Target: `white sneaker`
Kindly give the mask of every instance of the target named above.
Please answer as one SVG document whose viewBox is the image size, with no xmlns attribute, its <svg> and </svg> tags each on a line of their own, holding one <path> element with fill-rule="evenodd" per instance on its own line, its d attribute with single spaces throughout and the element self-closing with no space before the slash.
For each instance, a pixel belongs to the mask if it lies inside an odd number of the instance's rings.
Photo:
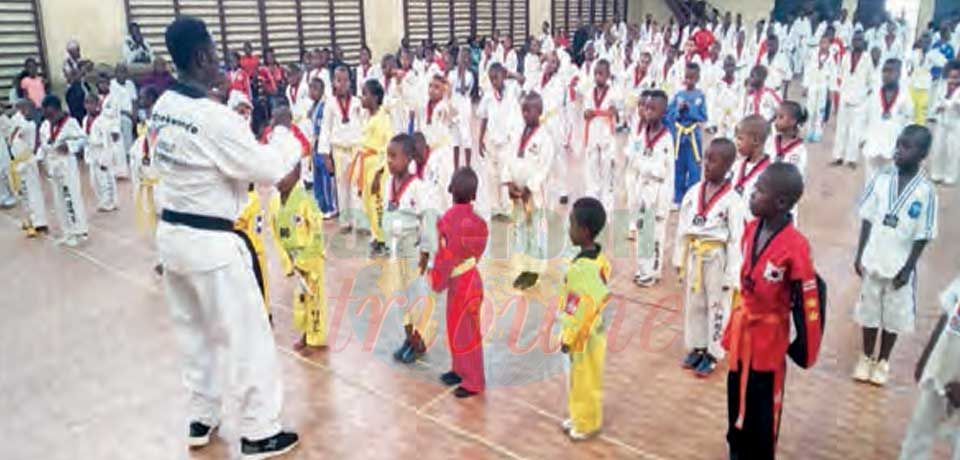
<svg viewBox="0 0 960 460">
<path fill-rule="evenodd" d="M 78 246 L 79 242 L 78 237 L 76 236 L 71 236 L 67 238 L 66 238 L 64 242 L 64 246 L 65 245 L 72 248 Z"/>
<path fill-rule="evenodd" d="M 572 419 L 568 418 L 563 421 L 561 425 L 564 432 L 569 432 L 572 430 L 574 425 Z"/>
<path fill-rule="evenodd" d="M 888 360 L 882 360 L 877 362 L 873 368 L 869 381 L 875 385 L 881 386 L 885 386 L 889 380 L 890 366 Z"/>
<path fill-rule="evenodd" d="M 591 433 L 581 433 L 575 430 L 576 429 L 571 429 L 568 433 L 568 435 L 572 441 L 583 441 L 589 439 L 597 434 L 600 431 L 596 431 Z"/>
<path fill-rule="evenodd" d="M 871 381 L 871 376 L 873 372 L 876 362 L 874 359 L 865 355 L 862 355 L 855 368 L 853 375 L 853 380 L 860 382 L 867 382 Z"/>
</svg>

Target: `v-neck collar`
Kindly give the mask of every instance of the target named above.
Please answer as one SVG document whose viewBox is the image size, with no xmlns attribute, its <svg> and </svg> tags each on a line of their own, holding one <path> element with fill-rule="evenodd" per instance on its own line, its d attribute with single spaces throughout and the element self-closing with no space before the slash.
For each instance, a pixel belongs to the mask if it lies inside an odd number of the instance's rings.
<svg viewBox="0 0 960 460">
<path fill-rule="evenodd" d="M 752 271 L 758 261 L 774 241 L 782 232 L 793 224 L 793 219 L 791 214 L 790 220 L 780 229 L 770 236 L 766 243 L 762 248 L 758 248 L 759 239 L 765 224 L 765 220 L 760 220 L 753 236 L 753 240 L 751 244 L 750 265 L 750 270 Z"/>
<path fill-rule="evenodd" d="M 584 258 L 592 260 L 596 260 L 599 256 L 602 250 L 601 244 L 595 244 L 595 248 L 592 250 L 581 250 L 574 259 L 574 261 L 581 258 Z"/>
</svg>

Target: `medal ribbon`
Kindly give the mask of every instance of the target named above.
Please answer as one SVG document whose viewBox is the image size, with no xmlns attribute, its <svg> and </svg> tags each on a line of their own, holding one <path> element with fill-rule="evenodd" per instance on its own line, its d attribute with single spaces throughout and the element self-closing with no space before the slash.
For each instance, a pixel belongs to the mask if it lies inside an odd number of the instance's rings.
<svg viewBox="0 0 960 460">
<path fill-rule="evenodd" d="M 706 183 L 701 187 L 698 204 L 698 209 L 697 216 L 705 220 L 712 207 L 731 189 L 731 184 L 729 180 L 726 180 L 718 191 L 707 201 L 705 200 L 706 188 Z"/>
<path fill-rule="evenodd" d="M 892 98 L 888 101 L 885 96 L 885 91 L 881 90 L 879 95 L 881 102 L 883 113 L 885 117 L 890 115 L 890 112 L 897 99 L 899 95 L 899 88 L 894 93 Z"/>
<path fill-rule="evenodd" d="M 746 183 L 750 181 L 753 177 L 761 172 L 770 163 L 770 157 L 765 155 L 747 174 L 746 169 L 748 162 L 744 161 L 740 169 L 739 179 L 737 180 L 736 187 L 738 191 L 742 191 Z"/>
<path fill-rule="evenodd" d="M 529 131 L 525 129 L 524 133 L 522 134 L 521 139 L 520 146 L 517 154 L 518 158 L 524 158 L 525 151 L 530 141 L 535 134 L 539 129 L 541 125 L 538 125 L 529 130 Z"/>
</svg>

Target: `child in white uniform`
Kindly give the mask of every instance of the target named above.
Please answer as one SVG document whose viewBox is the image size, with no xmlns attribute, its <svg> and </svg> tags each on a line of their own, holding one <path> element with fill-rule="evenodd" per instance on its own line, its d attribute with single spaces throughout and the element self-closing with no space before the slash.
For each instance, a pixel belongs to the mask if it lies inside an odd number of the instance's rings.
<svg viewBox="0 0 960 460">
<path fill-rule="evenodd" d="M 87 112 L 83 122 L 84 130 L 87 136 L 85 151 L 85 157 L 88 164 L 91 184 L 97 199 L 97 210 L 101 212 L 113 211 L 117 209 L 117 186 L 116 177 L 113 173 L 114 159 L 118 157 L 116 150 L 124 148 L 121 142 L 120 125 L 117 120 L 100 116 L 97 95 L 89 94 L 86 99 L 85 104 Z"/>
<path fill-rule="evenodd" d="M 559 60 L 555 53 L 547 53 L 544 58 L 544 66 L 540 78 L 529 87 L 531 91 L 535 91 L 541 96 L 543 104 L 543 113 L 542 118 L 543 128 L 553 142 L 553 157 L 551 161 L 552 166 L 549 176 L 552 192 L 548 198 L 548 202 L 559 200 L 561 204 L 566 204 L 568 199 L 567 177 L 569 160 L 565 146 L 566 128 L 564 101 L 566 90 L 562 81 L 558 74 Z"/>
<path fill-rule="evenodd" d="M 857 31 L 853 37 L 853 49 L 844 55 L 840 68 L 840 85 L 839 89 L 840 105 L 837 116 L 837 128 L 833 149 L 833 164 L 838 166 L 846 162 L 854 167 L 860 156 L 860 133 L 865 130 L 866 109 L 873 84 L 872 79 L 873 67 L 870 62 L 870 57 L 866 55 L 866 44 L 863 31 Z"/>
<path fill-rule="evenodd" d="M 895 166 L 883 169 L 870 180 L 860 201 L 858 213 L 862 224 L 855 265 L 857 273 L 862 277 L 861 294 L 854 313 L 855 320 L 863 329 L 863 353 L 854 371 L 853 379 L 885 386 L 890 372 L 889 360 L 897 335 L 914 331 L 916 316 L 916 264 L 925 247 L 937 234 L 937 203 L 936 188 L 926 177 L 921 166 L 931 147 L 932 139 L 928 129 L 918 125 L 910 125 L 902 131 L 896 143 Z M 880 351 L 874 359 L 874 350 L 878 336 L 882 332 Z"/>
<path fill-rule="evenodd" d="M 97 88 L 100 95 L 100 117 L 104 118 L 111 124 L 116 125 L 116 133 L 121 133 L 122 118 L 129 115 L 132 111 L 131 99 L 125 90 L 121 91 L 111 91 L 110 79 L 105 75 L 101 75 L 97 82 Z M 111 168 L 116 177 L 125 179 L 130 177 L 130 165 L 126 150 L 122 148 L 123 143 L 120 148 L 108 150 L 114 155 Z"/>
<path fill-rule="evenodd" d="M 799 129 L 807 122 L 809 116 L 807 111 L 797 102 L 788 100 L 781 104 L 774 122 L 775 134 L 768 138 L 764 151 L 772 155 L 772 162 L 785 162 L 795 165 L 805 179 L 808 157 L 808 153 Z"/>
<path fill-rule="evenodd" d="M 11 115 L 0 115 L 0 132 L 9 147 L 12 160 L 10 166 L 11 188 L 20 197 L 19 201 L 22 227 L 29 238 L 48 231 L 45 200 L 41 185 L 38 160 L 35 156 L 36 148 L 36 126 L 32 121 L 35 108 L 33 102 L 27 99 L 22 99 L 16 103 L 15 110 Z"/>
<path fill-rule="evenodd" d="M 601 60 L 597 63 L 594 78 L 595 83 L 584 97 L 583 118 L 587 124 L 583 159 L 587 194 L 598 198 L 606 209 L 614 209 L 615 169 L 616 154 L 615 149 L 615 129 L 619 99 L 616 88 L 610 85 L 610 64 L 605 60 Z"/>
<path fill-rule="evenodd" d="M 715 135 L 732 139 L 735 134 L 736 125 L 739 119 L 742 101 L 744 100 L 744 85 L 742 81 L 736 78 L 736 62 L 733 56 L 728 55 L 724 60 L 723 67 L 724 76 L 717 82 L 713 97 L 714 103 L 708 105 L 710 129 Z"/>
<path fill-rule="evenodd" d="M 87 237 L 88 227 L 77 162 L 77 154 L 81 149 L 85 141 L 85 135 L 78 122 L 63 111 L 60 99 L 55 96 L 48 96 L 43 100 L 44 121 L 39 130 L 38 158 L 44 161 L 49 172 L 51 184 L 54 190 L 54 203 L 61 225 L 63 236 L 59 242 L 72 247 Z"/>
<path fill-rule="evenodd" d="M 910 423 L 907 428 L 900 455 L 900 460 L 929 460 L 932 456 L 934 447 L 938 438 L 947 438 L 951 444 L 953 460 L 960 458 L 960 419 L 957 414 L 960 409 L 960 362 L 957 358 L 960 354 L 960 278 L 956 278 L 940 296 L 942 313 L 918 363 L 915 375 L 918 380 L 920 393 L 916 403 Z"/>
<path fill-rule="evenodd" d="M 386 182 L 383 224 L 392 261 L 389 265 L 389 291 L 385 295 L 398 296 L 403 295 L 407 300 L 408 309 L 404 315 L 405 339 L 402 345 L 394 354 L 395 359 L 410 365 L 426 351 L 436 331 L 436 321 L 431 319 L 433 301 L 427 297 L 428 291 L 424 277 L 431 255 L 437 251 L 436 210 L 432 205 L 437 199 L 432 186 L 419 179 L 411 170 L 412 159 L 416 156 L 416 148 L 412 136 L 400 133 L 391 140 L 387 149 L 387 163 L 391 176 Z"/>
<path fill-rule="evenodd" d="M 434 189 L 434 193 L 438 202 L 436 206 L 440 213 L 451 205 L 449 193 L 443 193 L 454 173 L 453 140 L 456 125 L 457 111 L 449 96 L 448 84 L 444 77 L 435 74 L 431 79 L 427 93 L 415 112 L 415 129 L 424 134 L 430 152 L 427 161 L 427 168 L 436 171 L 434 178 L 435 183 L 430 184 Z"/>
<path fill-rule="evenodd" d="M 830 90 L 834 87 L 838 74 L 836 62 L 830 52 L 830 40 L 824 36 L 820 41 L 818 51 L 812 54 L 806 66 L 802 84 L 806 95 L 806 108 L 808 113 L 812 115 L 811 123 L 807 135 L 808 141 L 818 142 L 823 134 L 823 121 L 826 110 Z"/>
<path fill-rule="evenodd" d="M 363 126 L 366 116 L 359 98 L 351 94 L 349 73 L 344 66 L 335 70 L 333 98 L 328 98 L 324 106 L 321 132 L 325 133 L 328 145 L 321 147 L 322 151 L 329 152 L 336 169 L 339 223 L 342 231 L 348 231 L 359 225 L 363 219 L 357 219 L 360 207 L 356 199 L 357 193 L 353 182 L 347 177 L 352 158 L 360 147 Z"/>
<path fill-rule="evenodd" d="M 533 287 L 546 267 L 547 236 L 546 193 L 545 184 L 554 154 L 554 141 L 541 125 L 541 118 L 543 110 L 543 100 L 537 93 L 533 92 L 525 96 L 522 106 L 522 113 L 525 126 L 517 141 L 512 143 L 512 156 L 504 162 L 501 176 L 513 204 L 512 216 L 514 224 L 515 253 L 518 258 L 519 275 L 514 282 L 514 287 L 521 290 Z"/>
<path fill-rule="evenodd" d="M 516 115 L 520 112 L 517 102 L 517 97 L 512 91 L 510 86 L 505 84 L 506 70 L 498 63 L 493 63 L 489 71 L 490 89 L 485 95 L 478 108 L 477 116 L 481 121 L 479 144 L 482 154 L 486 154 L 490 199 L 493 215 L 506 215 L 510 208 L 500 175 L 506 162 L 516 154 L 510 150 L 517 137 L 516 130 L 520 118 Z"/>
<path fill-rule="evenodd" d="M 689 190 L 684 197 L 680 207 L 673 261 L 684 289 L 684 328 L 685 346 L 690 351 L 683 361 L 683 366 L 702 377 L 712 374 L 718 360 L 725 356 L 721 341 L 730 311 L 734 288 L 738 286 L 741 258 L 740 241 L 748 213 L 728 178 L 730 169 L 736 156 L 736 147 L 730 139 L 718 138 L 712 141 L 706 153 L 704 164 L 704 179 Z"/>
<path fill-rule="evenodd" d="M 673 137 L 662 121 L 669 101 L 665 92 L 658 90 L 651 90 L 643 93 L 639 110 L 641 120 L 631 132 L 626 148 L 627 168 L 626 181 L 631 234 L 635 235 L 637 242 L 637 269 L 633 281 L 643 287 L 649 287 L 659 282 L 662 274 L 663 255 L 666 245 L 666 234 L 667 220 L 673 203 L 675 154 Z"/>
<path fill-rule="evenodd" d="M 737 150 L 740 157 L 734 165 L 733 180 L 734 191 L 742 198 L 745 209 L 749 209 L 749 201 L 759 176 L 772 162 L 770 157 L 765 151 L 767 139 L 770 135 L 770 127 L 766 120 L 758 115 L 750 115 L 742 120 L 737 127 L 736 140 Z"/>
<path fill-rule="evenodd" d="M 457 57 L 457 65 L 447 73 L 447 80 L 452 88 L 451 101 L 457 112 L 457 121 L 453 136 L 454 160 L 455 167 L 466 166 L 472 166 L 473 160 L 472 156 L 473 150 L 473 115 L 472 96 L 474 92 L 475 84 L 474 75 L 470 69 L 470 53 L 469 48 L 463 47 Z"/>
<path fill-rule="evenodd" d="M 747 83 L 747 89 L 741 107 L 741 114 L 743 118 L 752 115 L 758 115 L 769 121 L 773 119 L 781 102 L 780 95 L 773 89 L 766 86 L 767 72 L 767 68 L 761 65 L 753 68 L 750 73 Z"/>
<path fill-rule="evenodd" d="M 883 86 L 873 93 L 867 103 L 865 129 L 861 132 L 860 136 L 866 163 L 866 176 L 867 182 L 879 171 L 890 165 L 892 160 L 897 138 L 900 132 L 914 120 L 914 106 L 911 97 L 901 89 L 900 80 L 900 74 L 901 64 L 899 60 L 891 59 L 885 62 L 882 70 Z"/>
<path fill-rule="evenodd" d="M 934 143 L 930 166 L 931 178 L 934 182 L 941 182 L 951 186 L 955 185 L 960 171 L 960 152 L 956 149 L 960 142 L 960 90 L 960 65 L 955 61 L 950 61 L 944 69 L 945 82 L 937 90 L 931 100 L 929 117 L 932 124 Z"/>
</svg>

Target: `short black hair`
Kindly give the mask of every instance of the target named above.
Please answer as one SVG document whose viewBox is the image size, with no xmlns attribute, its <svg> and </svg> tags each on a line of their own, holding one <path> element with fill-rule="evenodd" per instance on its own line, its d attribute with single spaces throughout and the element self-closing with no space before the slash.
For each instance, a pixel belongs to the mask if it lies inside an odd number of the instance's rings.
<svg viewBox="0 0 960 460">
<path fill-rule="evenodd" d="M 791 112 L 793 117 L 797 122 L 798 125 L 804 125 L 808 121 L 809 115 L 807 110 L 802 105 L 795 101 L 791 100 L 785 100 L 782 104 L 782 106 Z"/>
<path fill-rule="evenodd" d="M 411 135 L 404 133 L 400 133 L 393 137 L 390 142 L 391 144 L 395 143 L 399 146 L 402 153 L 410 159 L 415 158 L 417 154 L 414 140 Z"/>
<path fill-rule="evenodd" d="M 505 72 L 506 68 L 500 63 L 498 62 L 494 62 L 496 63 L 491 64 L 488 70 L 489 75 L 490 74 L 502 72 Z"/>
<path fill-rule="evenodd" d="M 768 182 L 773 185 L 771 192 L 778 198 L 785 199 L 789 208 L 793 208 L 802 196 L 804 189 L 803 177 L 799 170 L 795 165 L 785 162 L 777 162 L 769 165 L 761 175 L 769 175 L 774 178 Z"/>
<path fill-rule="evenodd" d="M 192 16 L 180 16 L 167 27 L 165 34 L 165 44 L 177 68 L 181 70 L 187 70 L 197 50 L 202 47 L 212 45 L 213 41 L 204 21 Z"/>
<path fill-rule="evenodd" d="M 905 127 L 900 136 L 913 138 L 919 143 L 921 150 L 925 153 L 929 153 L 932 146 L 932 134 L 928 127 L 916 124 L 912 124 Z"/>
<path fill-rule="evenodd" d="M 590 232 L 591 238 L 595 238 L 603 229 L 607 221 L 606 212 L 602 203 L 595 198 L 589 197 L 579 198 L 573 205 L 572 212 L 573 219 L 576 223 Z"/>
<path fill-rule="evenodd" d="M 669 104 L 669 97 L 666 92 L 660 89 L 655 89 L 651 90 L 644 91 L 644 96 L 651 99 L 662 99 L 665 103 Z"/>
<path fill-rule="evenodd" d="M 609 72 L 611 69 L 610 63 L 607 59 L 603 58 L 598 61 L 597 62 L 594 70 L 598 69 L 602 66 L 606 68 Z"/>
<path fill-rule="evenodd" d="M 48 108 L 53 108 L 57 110 L 62 110 L 62 102 L 60 98 L 55 95 L 49 94 L 43 98 L 41 103 L 41 107 L 45 109 Z"/>
<path fill-rule="evenodd" d="M 364 88 L 372 94 L 377 101 L 378 105 L 382 105 L 384 97 L 384 89 L 382 85 L 379 81 L 375 80 L 367 80 L 364 84 Z"/>
<path fill-rule="evenodd" d="M 700 68 L 699 64 L 695 62 L 688 62 L 685 69 L 690 71 L 694 71 L 698 73 L 699 74 L 701 69 Z"/>
<path fill-rule="evenodd" d="M 479 180 L 475 171 L 467 165 L 460 168 L 454 173 L 450 183 L 449 189 L 455 202 L 459 204 L 466 204 L 475 199 L 477 191 Z"/>
<path fill-rule="evenodd" d="M 951 71 L 960 70 L 960 60 L 955 59 L 947 62 L 944 68 L 943 73 L 943 77 L 947 77 Z"/>
<path fill-rule="evenodd" d="M 884 62 L 884 66 L 888 65 L 892 65 L 896 66 L 898 70 L 902 69 L 902 61 L 898 58 L 889 58 Z"/>
<path fill-rule="evenodd" d="M 710 143 L 710 149 L 712 150 L 719 149 L 725 153 L 729 158 L 731 164 L 736 160 L 736 156 L 737 150 L 736 145 L 731 139 L 724 137 L 718 137 L 713 139 Z"/>
</svg>

